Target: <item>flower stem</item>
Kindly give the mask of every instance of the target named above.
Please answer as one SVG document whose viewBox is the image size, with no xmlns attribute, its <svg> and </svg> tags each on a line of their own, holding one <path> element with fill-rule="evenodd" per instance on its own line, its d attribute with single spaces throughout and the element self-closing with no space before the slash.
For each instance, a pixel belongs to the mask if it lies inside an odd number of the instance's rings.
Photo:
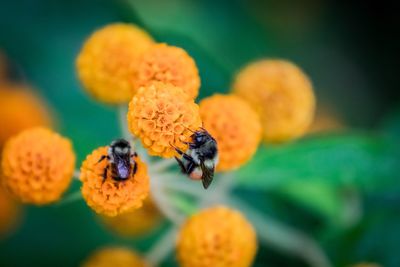
<svg viewBox="0 0 400 267">
<path fill-rule="evenodd" d="M 161 262 L 171 253 L 174 248 L 174 241 L 176 237 L 178 231 L 178 227 L 172 227 L 166 231 L 162 237 L 158 239 L 158 240 L 151 248 L 147 253 L 145 257 L 146 257 L 148 263 L 152 266 L 158 266 L 160 262 Z"/>
</svg>

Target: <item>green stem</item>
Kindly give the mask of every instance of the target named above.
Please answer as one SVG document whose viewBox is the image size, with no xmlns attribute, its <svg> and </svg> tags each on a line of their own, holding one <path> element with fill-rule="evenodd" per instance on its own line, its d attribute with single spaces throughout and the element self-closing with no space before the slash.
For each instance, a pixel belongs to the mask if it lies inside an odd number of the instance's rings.
<svg viewBox="0 0 400 267">
<path fill-rule="evenodd" d="M 157 266 L 173 251 L 174 247 L 175 240 L 178 230 L 178 228 L 173 226 L 164 233 L 151 248 L 147 253 L 145 257 L 150 266 Z"/>
</svg>

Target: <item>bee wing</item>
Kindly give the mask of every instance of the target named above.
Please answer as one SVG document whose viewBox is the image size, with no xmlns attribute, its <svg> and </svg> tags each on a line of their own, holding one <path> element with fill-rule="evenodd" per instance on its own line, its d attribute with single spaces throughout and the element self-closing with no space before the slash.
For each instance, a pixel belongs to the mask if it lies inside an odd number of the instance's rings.
<svg viewBox="0 0 400 267">
<path fill-rule="evenodd" d="M 200 161 L 200 165 L 202 172 L 202 180 L 203 186 L 206 190 L 212 182 L 213 180 L 215 168 L 215 166 L 214 164 L 211 168 L 206 166 L 204 162 L 205 161 Z"/>
</svg>

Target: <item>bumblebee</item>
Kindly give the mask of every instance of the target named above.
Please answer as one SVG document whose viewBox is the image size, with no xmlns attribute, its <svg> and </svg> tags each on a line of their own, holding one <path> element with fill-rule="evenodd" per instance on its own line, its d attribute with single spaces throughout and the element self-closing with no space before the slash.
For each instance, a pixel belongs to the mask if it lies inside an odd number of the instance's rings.
<svg viewBox="0 0 400 267">
<path fill-rule="evenodd" d="M 110 145 L 108 149 L 107 155 L 103 155 L 98 162 L 99 163 L 105 159 L 107 159 L 109 164 L 104 168 L 103 179 L 103 184 L 106 179 L 108 172 L 111 171 L 111 176 L 113 180 L 118 181 L 123 181 L 128 179 L 132 175 L 136 174 L 137 170 L 137 164 L 135 160 L 137 153 L 132 150 L 129 142 L 123 139 L 118 139 L 113 141 Z"/>
<path fill-rule="evenodd" d="M 192 179 L 197 180 L 201 179 L 204 188 L 207 189 L 213 180 L 216 165 L 218 162 L 218 155 L 217 142 L 203 127 L 198 130 L 193 132 L 190 142 L 185 142 L 189 147 L 187 151 L 185 152 L 175 147 L 175 149 L 180 156 L 181 154 L 181 158 L 175 157 L 180 167 L 182 172 L 187 175 Z"/>
</svg>

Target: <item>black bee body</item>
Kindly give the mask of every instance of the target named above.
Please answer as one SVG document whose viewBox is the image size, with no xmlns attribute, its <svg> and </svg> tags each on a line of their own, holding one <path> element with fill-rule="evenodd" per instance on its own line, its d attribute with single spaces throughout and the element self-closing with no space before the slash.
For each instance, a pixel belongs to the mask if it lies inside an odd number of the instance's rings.
<svg viewBox="0 0 400 267">
<path fill-rule="evenodd" d="M 107 177 L 108 171 L 111 171 L 111 177 L 116 181 L 123 181 L 128 179 L 132 175 L 134 175 L 137 171 L 137 164 L 134 158 L 137 157 L 136 152 L 132 152 L 129 142 L 123 139 L 117 139 L 111 143 L 108 149 L 108 154 L 101 157 L 98 163 L 105 159 L 107 159 L 109 163 L 104 170 L 103 177 L 103 183 Z"/>
<path fill-rule="evenodd" d="M 183 157 L 180 159 L 175 157 L 183 173 L 187 174 L 190 178 L 196 180 L 201 179 L 203 184 L 203 188 L 207 189 L 211 183 L 213 179 L 216 165 L 218 161 L 218 155 L 217 142 L 205 129 L 201 128 L 200 130 L 194 132 L 191 137 L 192 141 L 187 143 L 189 146 L 188 150 L 185 152 L 175 147 L 176 151 Z"/>
</svg>

